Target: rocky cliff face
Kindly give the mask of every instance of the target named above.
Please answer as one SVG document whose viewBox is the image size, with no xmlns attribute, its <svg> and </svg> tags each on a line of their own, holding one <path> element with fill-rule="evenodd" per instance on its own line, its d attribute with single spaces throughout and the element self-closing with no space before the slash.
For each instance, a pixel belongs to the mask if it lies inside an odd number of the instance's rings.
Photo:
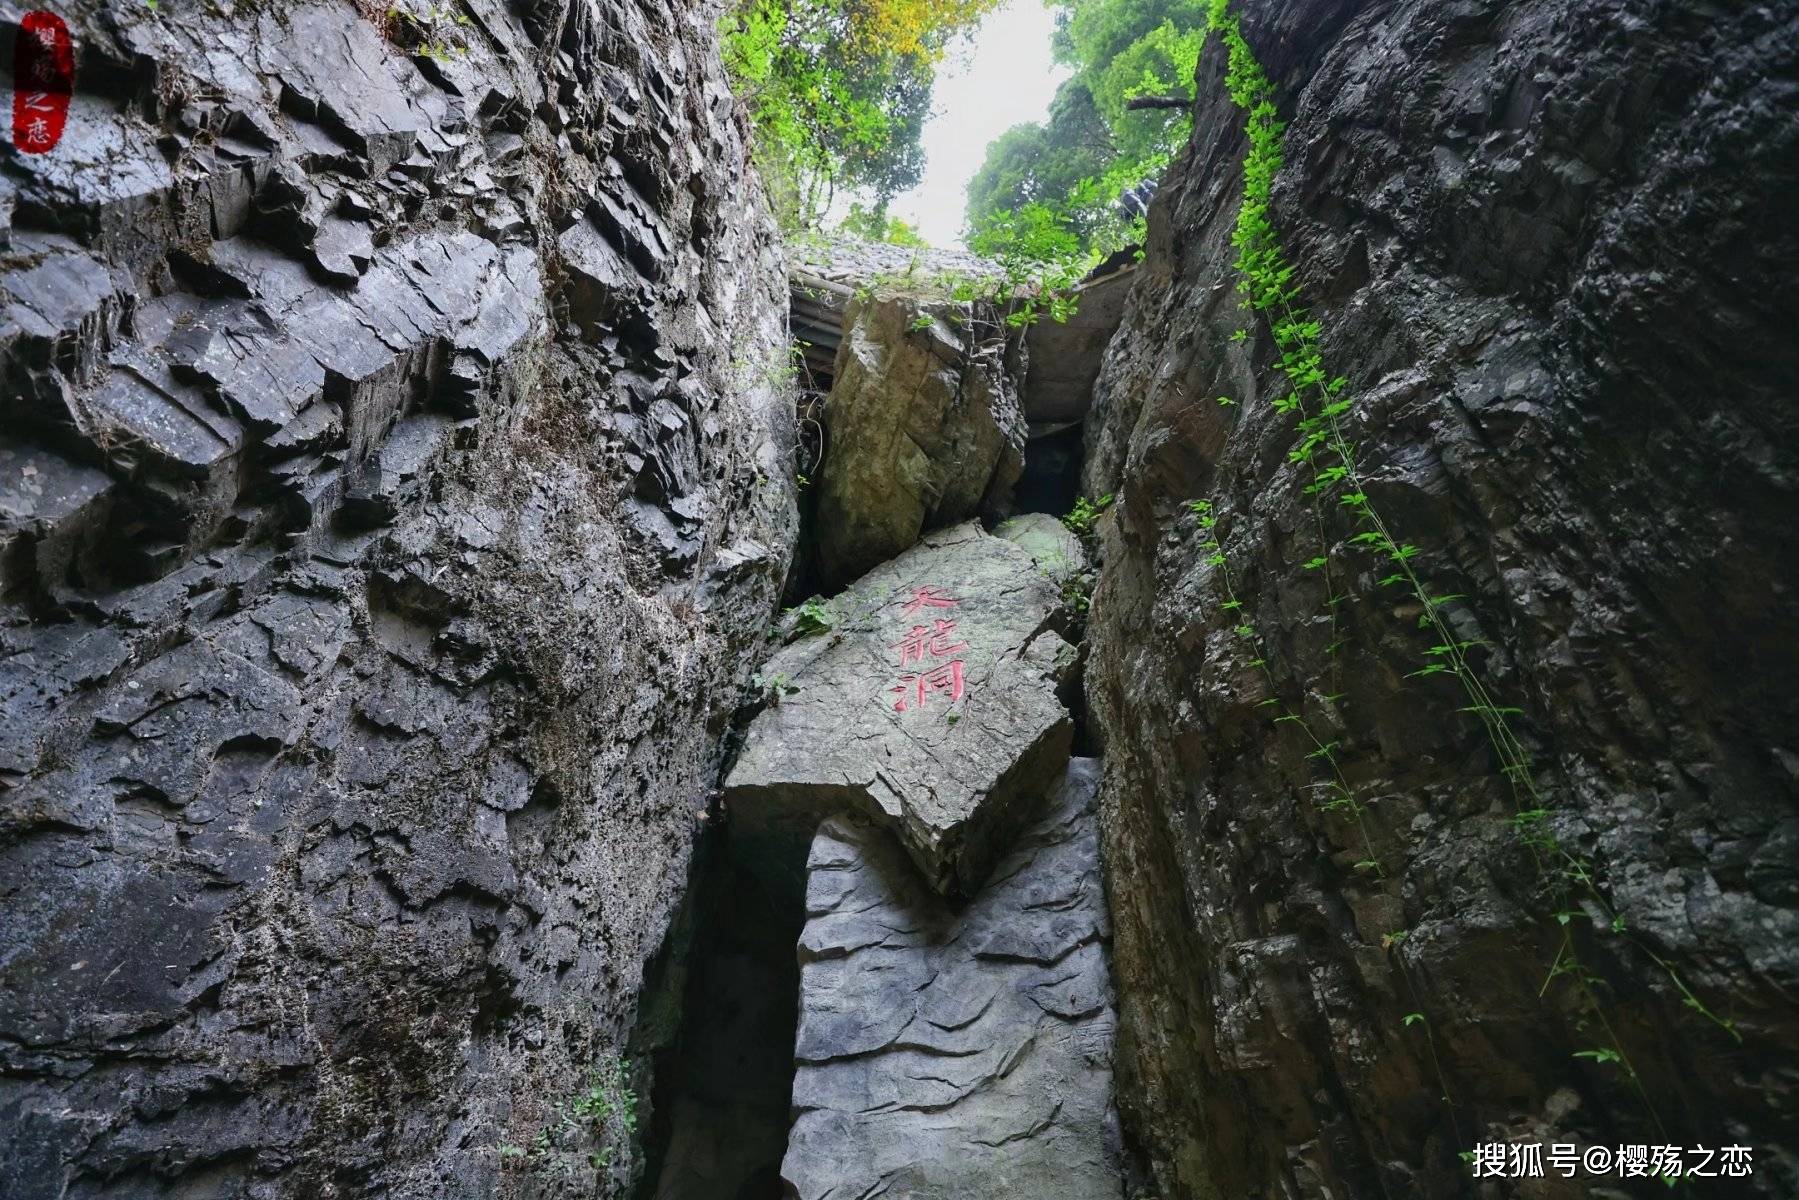
<svg viewBox="0 0 1799 1200">
<path fill-rule="evenodd" d="M 648 1094 L 643 1070 L 618 1063 L 658 1034 L 640 1019 L 648 967 L 669 930 L 724 729 L 792 553 L 791 404 L 774 390 L 784 358 L 784 283 L 703 8 L 584 0 L 510 5 L 474 0 L 457 8 L 345 4 L 65 7 L 79 55 L 78 94 L 57 153 L 0 163 L 9 228 L 0 258 L 0 679 L 0 1192 L 10 1197 L 611 1195 L 638 1169 L 627 1093 Z"/>
<path fill-rule="evenodd" d="M 1100 379 L 1088 439 L 1087 493 L 1118 492 L 1090 622 L 1089 699 L 1106 754 L 1103 817 L 1122 1021 L 1119 1095 L 1163 1196 L 1481 1196 L 1457 1153 L 1484 1141 L 1753 1145 L 1755 1176 L 1722 1183 L 1730 1195 L 1793 1195 L 1799 922 L 1795 655 L 1795 305 L 1784 275 L 1799 246 L 1792 205 L 1799 154 L 1792 81 L 1799 36 L 1791 6 L 1637 1 L 1271 0 L 1237 6 L 1292 120 L 1273 205 L 1332 372 L 1348 376 L 1368 489 L 1439 593 L 1465 593 L 1456 627 L 1532 749 L 1555 837 L 1591 868 L 1621 932 L 1584 891 L 1564 912 L 1515 829 L 1508 789 L 1454 681 L 1409 675 L 1430 661 L 1417 607 L 1378 581 L 1388 566 L 1343 544 L 1356 527 L 1305 493 L 1267 328 L 1238 308 L 1229 236 L 1241 189 L 1242 115 L 1226 98 L 1219 45 L 1201 58 L 1195 139 L 1151 211 L 1149 252 Z M 1366 811 L 1364 826 L 1321 806 L 1316 745 L 1261 705 L 1270 698 L 1308 714 Z M 1559 1196 L 1663 1186 L 1640 1178 L 1562 1180 L 1554 1171 L 1515 1194 Z M 1211 500 L 1239 611 L 1209 550 L 1191 499 Z M 1593 986 L 1556 977 L 1568 933 Z M 1269 676 L 1235 625 L 1259 629 Z M 1695 1012 L 1682 985 L 1736 1033 Z"/>
</svg>

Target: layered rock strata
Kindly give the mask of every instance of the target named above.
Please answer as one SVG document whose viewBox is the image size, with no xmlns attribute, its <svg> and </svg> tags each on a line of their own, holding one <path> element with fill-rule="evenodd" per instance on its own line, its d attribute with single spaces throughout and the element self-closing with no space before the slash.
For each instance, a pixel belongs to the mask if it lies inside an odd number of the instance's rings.
<svg viewBox="0 0 1799 1200">
<path fill-rule="evenodd" d="M 79 53 L 78 93 L 57 151 L 0 163 L 9 226 L 0 255 L 0 890 L 0 1191 L 9 1197 L 617 1195 L 638 1163 L 622 1091 L 648 1092 L 631 1034 L 651 962 L 685 888 L 697 810 L 716 777 L 719 740 L 792 552 L 791 410 L 762 365 L 784 361 L 784 279 L 704 12 L 649 4 L 469 2 L 457 11 L 347 4 L 64 7 Z M 575 1103 L 598 1087 L 613 1115 Z"/>
<path fill-rule="evenodd" d="M 781 1177 L 801 1200 L 884 1194 L 930 1200 L 1014 1196 L 1045 1200 L 1118 1200 L 1122 1193 L 1110 1066 L 1113 1014 L 1106 955 L 1107 924 L 1099 872 L 1095 761 L 1078 758 L 1035 804 L 1031 822 L 998 863 L 992 879 L 966 908 L 956 910 L 928 888 L 888 830 L 855 816 L 833 816 L 816 833 L 807 868 L 807 923 L 800 942 L 801 1001 L 793 1107 L 796 1114 Z"/>
</svg>

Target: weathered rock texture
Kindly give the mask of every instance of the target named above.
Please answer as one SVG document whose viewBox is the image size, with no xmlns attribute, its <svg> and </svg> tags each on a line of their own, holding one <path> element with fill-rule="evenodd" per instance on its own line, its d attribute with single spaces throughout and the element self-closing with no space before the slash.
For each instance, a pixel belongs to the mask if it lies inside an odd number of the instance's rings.
<svg viewBox="0 0 1799 1200">
<path fill-rule="evenodd" d="M 1072 724 L 1057 691 L 1074 666 L 1074 651 L 1055 629 L 1062 617 L 1058 584 L 1027 550 L 970 522 L 931 535 L 830 602 L 831 626 L 779 650 L 762 668 L 770 703 L 753 721 L 725 787 L 733 821 L 777 835 L 784 826 L 805 842 L 821 817 L 846 807 L 891 824 L 934 889 L 972 894 L 1017 826 L 1019 798 L 1034 795 L 1061 770 L 1069 751 Z"/>
<path fill-rule="evenodd" d="M 838 237 L 805 237 L 788 249 L 791 292 L 790 329 L 806 364 L 816 378 L 826 382 L 834 372 L 849 302 L 858 291 L 879 287 L 946 292 L 955 281 L 973 282 L 984 288 L 999 286 L 1006 272 L 999 262 L 961 251 L 868 242 Z"/>
<path fill-rule="evenodd" d="M 1023 466 L 1025 424 L 1016 389 L 1023 372 L 1023 341 L 1006 327 L 990 302 L 928 301 L 883 291 L 850 299 L 829 396 L 824 407 L 826 445 L 813 523 L 821 584 L 833 590 L 912 546 L 922 531 L 1004 511 Z"/>
<path fill-rule="evenodd" d="M 1023 550 L 1037 567 L 1059 586 L 1063 586 L 1087 573 L 1089 564 L 1080 540 L 1061 520 L 1044 513 L 1023 513 L 999 523 L 993 530 L 994 536 L 1013 542 Z"/>
<path fill-rule="evenodd" d="M 1098 763 L 1075 758 L 979 895 L 959 913 L 927 888 L 888 830 L 847 815 L 827 819 L 813 843 L 808 868 L 806 929 L 800 941 L 801 1002 L 793 1101 L 796 1116 L 781 1174 L 802 1200 L 883 1195 L 929 1200 L 1027 1196 L 1035 1200 L 1115 1200 L 1122 1194 L 1110 1067 L 1114 1019 L 1106 956 L 1107 927 L 1099 870 L 1096 802 Z"/>
<path fill-rule="evenodd" d="M 1195 140 L 1153 206 L 1149 253 L 1101 378 L 1089 443 L 1088 494 L 1116 491 L 1090 629 L 1089 699 L 1107 752 L 1103 810 L 1121 1006 L 1120 1094 L 1165 1197 L 1477 1195 L 1459 1151 L 1492 1140 L 1754 1146 L 1754 1177 L 1713 1184 L 1730 1196 L 1796 1194 L 1799 943 L 1795 878 L 1799 633 L 1791 565 L 1799 551 L 1795 226 L 1799 133 L 1792 87 L 1799 17 L 1792 6 L 1585 0 L 1497 2 L 1270 0 L 1237 6 L 1292 118 L 1274 205 L 1333 372 L 1350 378 L 1370 493 L 1437 591 L 1469 597 L 1456 636 L 1487 642 L 1474 657 L 1532 745 L 1559 839 L 1588 861 L 1629 936 L 1609 935 L 1583 912 L 1567 924 L 1661 1126 L 1619 1067 L 1573 1056 L 1608 1043 L 1561 978 L 1538 999 L 1564 936 L 1482 735 L 1452 681 L 1404 678 L 1426 661 L 1417 608 L 1377 581 L 1386 566 L 1342 545 L 1352 527 L 1326 508 L 1335 587 L 1350 598 L 1330 612 L 1307 475 L 1285 461 L 1295 433 L 1268 402 L 1279 383 L 1265 328 L 1240 345 L 1229 232 L 1241 187 L 1241 115 L 1225 98 L 1218 45 L 1201 58 Z M 1383 878 L 1352 867 L 1367 856 L 1354 823 L 1319 811 L 1312 746 L 1292 725 L 1272 725 L 1239 619 L 1261 629 L 1278 691 L 1319 723 L 1362 802 Z M 1213 498 L 1242 613 L 1229 612 L 1186 500 Z M 1695 1014 L 1653 953 L 1739 1031 L 1742 1043 Z M 1516 1194 L 1571 1197 L 1608 1184 L 1552 1174 Z M 1609 1186 L 1661 1195 L 1661 1183 L 1614 1178 Z"/>
<path fill-rule="evenodd" d="M 1033 438 L 1083 420 L 1090 407 L 1093 389 L 1105 349 L 1118 328 L 1135 271 L 1135 263 L 1112 269 L 1081 284 L 1075 291 L 1076 310 L 1063 321 L 1039 320 L 1030 326 L 1027 333 L 1028 369 L 1020 390 L 1022 407 Z"/>
<path fill-rule="evenodd" d="M 512 6 L 472 0 L 457 19 L 424 5 L 74 6 L 81 93 L 55 153 L 0 163 L 10 226 L 0 263 L 0 563 L 5 586 L 0 673 L 0 1189 L 7 1197 L 612 1195 L 637 1161 L 615 1121 L 557 1132 L 555 1114 L 625 1042 L 652 958 L 685 885 L 696 808 L 716 777 L 718 741 L 791 552 L 790 413 L 753 365 L 781 361 L 784 288 L 704 9 L 586 1 Z M 551 1127 L 554 1147 L 501 1159 Z M 620 1151 L 599 1171 L 586 1153 L 604 1143 Z"/>
<path fill-rule="evenodd" d="M 917 247 L 831 236 L 803 239 L 790 249 L 790 267 L 795 278 L 802 276 L 834 282 L 855 289 L 878 285 L 925 284 L 941 289 L 945 279 L 999 282 L 1005 276 L 1005 266 L 992 259 L 963 251 L 930 247 Z"/>
</svg>

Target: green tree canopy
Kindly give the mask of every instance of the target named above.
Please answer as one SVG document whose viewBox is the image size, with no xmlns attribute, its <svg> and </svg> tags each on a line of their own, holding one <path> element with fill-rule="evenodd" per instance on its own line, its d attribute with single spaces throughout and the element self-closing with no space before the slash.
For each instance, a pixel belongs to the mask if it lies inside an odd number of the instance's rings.
<svg viewBox="0 0 1799 1200">
<path fill-rule="evenodd" d="M 929 106 L 936 64 L 953 39 L 970 29 L 1001 0 L 741 0 L 722 20 L 724 62 L 749 109 L 756 132 L 757 159 L 784 223 L 791 228 L 817 228 L 840 194 L 859 196 L 882 221 L 890 197 L 918 182 L 923 164 L 920 137 Z"/>
<path fill-rule="evenodd" d="M 1117 212 L 1119 195 L 1142 180 L 1158 176 L 1190 130 L 1191 114 L 1185 109 L 1130 110 L 1126 102 L 1140 95 L 1192 97 L 1197 60 L 1204 36 L 1207 0 L 1052 0 L 1058 10 L 1053 49 L 1058 61 L 1074 69 L 1052 102 L 1048 122 L 1015 126 L 990 144 L 986 160 L 969 185 L 966 211 L 972 245 L 996 253 L 1019 224 L 1014 215 L 1028 205 L 1039 205 L 1060 221 L 1088 252 L 1110 251 L 1130 238 L 1129 222 Z M 1040 226 L 1046 214 L 1036 213 L 1027 224 Z"/>
<path fill-rule="evenodd" d="M 967 211 L 972 225 L 983 224 L 978 218 L 1003 210 L 1012 211 L 1034 202 L 1053 206 L 1070 195 L 1079 184 L 1103 174 L 1116 156 L 1112 133 L 1083 82 L 1071 79 L 1059 88 L 1051 104 L 1048 122 L 1016 125 L 990 143 L 984 163 L 967 186 Z M 1092 233 L 1089 213 L 1070 214 L 1072 230 L 1082 239 Z"/>
</svg>

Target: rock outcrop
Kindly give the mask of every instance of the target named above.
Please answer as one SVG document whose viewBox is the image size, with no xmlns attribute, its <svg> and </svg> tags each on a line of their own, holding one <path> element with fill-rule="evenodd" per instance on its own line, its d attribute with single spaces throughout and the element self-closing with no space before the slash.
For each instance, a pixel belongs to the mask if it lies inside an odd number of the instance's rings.
<svg viewBox="0 0 1799 1200">
<path fill-rule="evenodd" d="M 1238 309 L 1231 242 L 1245 141 L 1216 43 L 1200 59 L 1195 137 L 1151 208 L 1149 250 L 1100 379 L 1089 433 L 1088 495 L 1115 492 L 1089 628 L 1088 697 L 1106 757 L 1103 810 L 1121 1023 L 1119 1096 L 1164 1197 L 1486 1196 L 1459 1155 L 1486 1141 L 1753 1146 L 1753 1176 L 1694 1185 L 1704 1194 L 1777 1197 L 1799 1189 L 1792 1063 L 1799 1057 L 1799 890 L 1794 887 L 1798 632 L 1794 297 L 1799 131 L 1791 94 L 1799 18 L 1791 6 L 1644 4 L 1615 0 L 1474 3 L 1269 0 L 1235 6 L 1290 119 L 1273 208 L 1331 373 L 1348 376 L 1367 490 L 1438 594 L 1463 593 L 1457 629 L 1532 748 L 1553 834 L 1590 872 L 1622 930 L 1583 892 L 1558 919 L 1553 886 L 1517 834 L 1509 792 L 1454 680 L 1412 674 L 1431 661 L 1416 605 L 1378 581 L 1391 567 L 1345 543 L 1356 527 L 1306 493 L 1267 329 Z M 1314 722 L 1364 809 L 1367 840 L 1343 807 L 1321 807 L 1316 745 L 1260 704 L 1276 696 Z M 1665 1194 L 1661 1182 L 1613 1175 L 1519 1182 L 1517 1195 Z M 1187 505 L 1212 501 L 1232 590 Z M 1597 980 L 1588 992 L 1559 969 L 1567 936 Z M 1688 1006 L 1684 986 L 1735 1033 Z M 1235 629 L 1260 630 L 1259 654 Z"/>
<path fill-rule="evenodd" d="M 789 272 L 791 291 L 790 327 L 801 356 L 816 381 L 827 386 L 835 366 L 850 301 L 859 292 L 880 288 L 945 293 L 956 282 L 971 283 L 983 291 L 999 287 L 1006 273 L 1000 263 L 967 252 L 862 241 L 840 237 L 807 237 L 789 248 Z"/>
<path fill-rule="evenodd" d="M 784 361 L 785 280 L 703 10 L 605 1 L 521 6 L 473 0 L 456 10 L 340 4 L 68 6 L 82 85 L 55 153 L 0 162 L 0 519 L 0 1192 L 10 1198 L 617 1195 L 639 1162 L 629 1128 L 571 1107 L 590 1087 L 647 1089 L 645 1069 L 619 1077 L 651 964 L 685 889 L 698 809 L 717 778 L 720 740 L 792 553 L 791 408 L 759 365 Z"/>
<path fill-rule="evenodd" d="M 1110 1063 L 1114 1019 L 1106 960 L 1107 925 L 1099 871 L 1096 800 L 1098 764 L 1077 758 L 1044 798 L 1036 798 L 1030 826 L 996 866 L 992 881 L 960 912 L 927 888 L 888 830 L 853 816 L 833 816 L 817 831 L 808 865 L 806 929 L 800 941 L 801 1003 L 793 1100 L 796 1117 L 781 1175 L 800 1200 L 886 1195 L 932 1200 L 1025 1196 L 1035 1200 L 1117 1200 L 1122 1195 Z"/>
<path fill-rule="evenodd" d="M 1072 582 L 1088 574 L 1089 563 L 1080 539 L 1060 520 L 1043 513 L 1024 513 L 1001 522 L 993 528 L 993 536 L 1015 543 L 1030 557 L 1032 562 L 1058 586 L 1065 588 Z"/>
<path fill-rule="evenodd" d="M 849 300 L 831 388 L 823 410 L 826 444 L 813 523 L 821 584 L 831 591 L 909 548 L 924 531 L 1003 512 L 1022 469 L 1026 428 L 1016 389 L 1022 373 L 1023 341 L 1006 327 L 994 305 L 986 302 L 933 301 L 879 289 Z"/>
<path fill-rule="evenodd" d="M 1028 369 L 1020 390 L 1022 408 L 1033 439 L 1085 420 L 1105 350 L 1119 326 L 1135 270 L 1134 262 L 1115 266 L 1108 262 L 1074 289 L 1075 310 L 1062 321 L 1042 319 L 1030 325 L 1026 338 Z"/>
<path fill-rule="evenodd" d="M 1057 692 L 1074 666 L 1074 651 L 1055 629 L 1062 617 L 1058 583 L 1029 551 L 970 522 L 932 534 L 901 556 L 869 573 L 809 618 L 818 628 L 773 655 L 761 670 L 769 704 L 750 724 L 741 756 L 726 781 L 725 800 L 739 829 L 789 829 L 803 847 L 821 818 L 844 808 L 891 825 L 934 889 L 971 895 L 1017 826 L 1020 798 L 1038 794 L 1068 759 L 1072 725 Z"/>
</svg>

